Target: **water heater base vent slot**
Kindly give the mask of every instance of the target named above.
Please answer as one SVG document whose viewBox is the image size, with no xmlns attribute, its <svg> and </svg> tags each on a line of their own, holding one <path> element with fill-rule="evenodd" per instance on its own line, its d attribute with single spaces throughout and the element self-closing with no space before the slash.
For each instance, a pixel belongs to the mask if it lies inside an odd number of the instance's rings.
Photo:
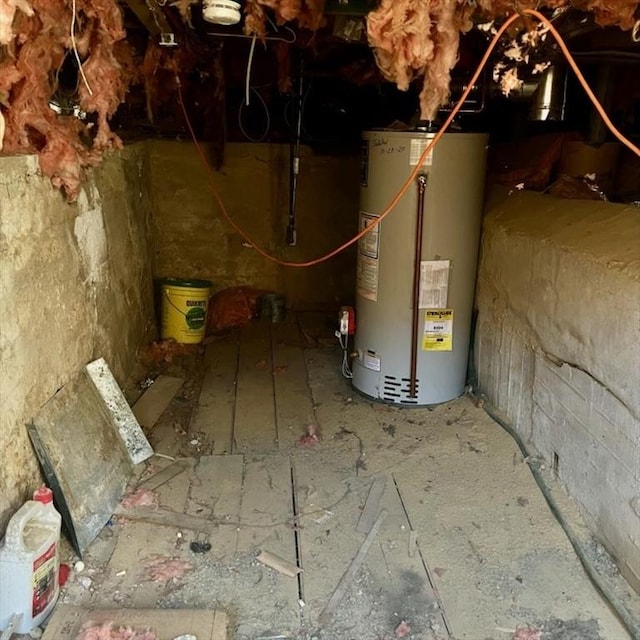
<svg viewBox="0 0 640 640">
<path fill-rule="evenodd" d="M 419 380 L 416 380 L 416 396 L 410 396 L 410 382 L 409 378 L 397 378 L 394 376 L 384 375 L 382 399 L 389 402 L 407 404 L 418 404 Z"/>
</svg>

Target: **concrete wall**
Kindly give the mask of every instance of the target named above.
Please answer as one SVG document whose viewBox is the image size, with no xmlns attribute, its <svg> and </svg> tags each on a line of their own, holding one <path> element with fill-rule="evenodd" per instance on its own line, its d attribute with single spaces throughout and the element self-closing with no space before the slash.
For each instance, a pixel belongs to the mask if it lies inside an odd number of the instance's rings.
<svg viewBox="0 0 640 640">
<path fill-rule="evenodd" d="M 77 204 L 69 205 L 38 171 L 35 156 L 0 157 L 0 453 L 0 532 L 15 509 L 39 483 L 38 466 L 24 426 L 55 392 L 74 378 L 86 363 L 103 355 L 121 384 L 131 371 L 138 347 L 153 335 L 151 259 L 148 243 L 150 235 L 150 201 L 146 184 L 147 158 L 145 147 L 136 145 L 112 156 L 90 174 Z"/>
<path fill-rule="evenodd" d="M 222 217 L 209 187 L 209 179 L 191 142 L 159 141 L 150 144 L 151 182 L 153 186 L 155 267 L 155 277 L 203 278 L 212 280 L 216 290 L 235 285 L 249 285 L 279 291 L 286 295 L 289 304 L 298 308 L 314 308 L 342 303 L 353 298 L 355 286 L 355 252 L 351 250 L 323 265 L 307 269 L 284 268 L 262 258 L 251 247 L 243 246 L 243 241 Z M 309 260 L 330 250 L 356 233 L 359 190 L 359 158 L 319 156 L 303 147 L 298 190 L 298 247 L 287 247 L 285 234 L 288 221 L 288 145 L 232 143 L 226 146 L 224 167 L 213 178 L 230 215 L 260 246 L 280 258 L 290 261 Z"/>
<path fill-rule="evenodd" d="M 478 319 L 475 356 L 480 388 L 494 405 L 503 411 L 531 449 L 557 468 L 559 478 L 580 506 L 593 531 L 617 559 L 624 574 L 637 590 L 640 585 L 640 214 L 635 207 L 598 202 L 561 200 L 536 193 L 495 190 L 489 196 L 484 224 L 477 292 Z"/>
</svg>

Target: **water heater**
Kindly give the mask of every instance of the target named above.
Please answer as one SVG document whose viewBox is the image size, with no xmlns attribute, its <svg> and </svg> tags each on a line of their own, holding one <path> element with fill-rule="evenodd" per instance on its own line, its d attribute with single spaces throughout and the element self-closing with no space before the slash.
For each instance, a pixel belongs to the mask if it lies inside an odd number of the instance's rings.
<svg viewBox="0 0 640 640">
<path fill-rule="evenodd" d="M 484 187 L 487 135 L 472 133 L 446 133 L 425 159 L 416 179 L 396 206 L 358 245 L 355 356 L 353 363 L 353 386 L 363 394 L 384 402 L 405 405 L 429 405 L 445 402 L 461 395 L 465 387 Z M 359 223 L 361 230 L 373 224 L 418 163 L 433 134 L 423 132 L 371 131 L 363 134 Z"/>
</svg>

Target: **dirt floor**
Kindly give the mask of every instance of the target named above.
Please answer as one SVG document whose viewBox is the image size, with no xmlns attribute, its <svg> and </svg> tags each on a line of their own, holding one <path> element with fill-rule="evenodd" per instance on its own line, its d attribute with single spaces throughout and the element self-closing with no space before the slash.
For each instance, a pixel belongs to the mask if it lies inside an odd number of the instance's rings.
<svg viewBox="0 0 640 640">
<path fill-rule="evenodd" d="M 230 616 L 229 637 L 244 640 L 316 639 L 321 640 L 454 639 L 485 640 L 627 640 L 628 634 L 589 581 L 566 536 L 553 517 L 514 441 L 467 397 L 434 408 L 404 409 L 372 402 L 355 393 L 340 373 L 341 355 L 331 336 L 333 327 L 317 314 L 301 314 L 278 324 L 257 323 L 209 342 L 206 348 L 151 367 L 151 378 L 161 372 L 184 377 L 185 383 L 148 436 L 158 456 L 139 466 L 130 491 L 146 481 L 146 493 L 134 493 L 133 503 L 123 506 L 87 551 L 82 572 L 73 571 L 62 595 L 62 603 L 104 608 L 221 609 Z M 632 609 L 639 603 L 622 584 L 608 558 L 595 543 L 592 551 Z M 275 554 L 293 568 L 291 577 L 257 560 L 261 551 Z M 574 507 L 556 484 L 553 488 L 578 525 Z"/>
</svg>

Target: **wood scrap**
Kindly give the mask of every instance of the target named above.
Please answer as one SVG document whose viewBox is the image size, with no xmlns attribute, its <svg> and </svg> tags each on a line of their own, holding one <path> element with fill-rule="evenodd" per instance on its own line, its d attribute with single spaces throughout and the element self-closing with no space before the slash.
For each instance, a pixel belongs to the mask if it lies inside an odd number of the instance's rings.
<svg viewBox="0 0 640 640">
<path fill-rule="evenodd" d="M 363 563 L 370 547 L 378 533 L 387 514 L 386 510 L 382 508 L 375 522 L 352 561 L 340 580 L 323 611 L 319 617 L 319 623 L 324 626 L 331 620 L 333 613 L 344 597 L 350 585 Z"/>
<path fill-rule="evenodd" d="M 211 533 L 216 532 L 218 525 L 228 524 L 224 522 L 217 522 L 208 519 L 181 513 L 168 509 L 162 508 L 136 507 L 138 508 L 128 509 L 118 506 L 114 512 L 114 515 L 126 518 L 133 521 L 145 522 L 161 526 L 174 527 L 180 529 L 186 529 Z"/>
<path fill-rule="evenodd" d="M 370 488 L 368 496 L 356 527 L 356 531 L 360 533 L 368 534 L 376 520 L 380 508 L 380 504 L 387 484 L 387 475 L 380 475 L 375 478 Z"/>
<path fill-rule="evenodd" d="M 300 567 L 268 551 L 262 550 L 256 559 L 263 564 L 289 577 L 295 577 L 304 570 Z"/>
<path fill-rule="evenodd" d="M 142 427 L 151 428 L 158 420 L 184 382 L 184 380 L 180 378 L 170 376 L 160 375 L 153 384 L 150 386 L 133 406 L 133 413 Z"/>
<path fill-rule="evenodd" d="M 150 491 L 154 491 L 185 471 L 191 464 L 190 460 L 183 459 L 176 461 L 138 484 L 138 489 L 145 489 Z"/>
</svg>

